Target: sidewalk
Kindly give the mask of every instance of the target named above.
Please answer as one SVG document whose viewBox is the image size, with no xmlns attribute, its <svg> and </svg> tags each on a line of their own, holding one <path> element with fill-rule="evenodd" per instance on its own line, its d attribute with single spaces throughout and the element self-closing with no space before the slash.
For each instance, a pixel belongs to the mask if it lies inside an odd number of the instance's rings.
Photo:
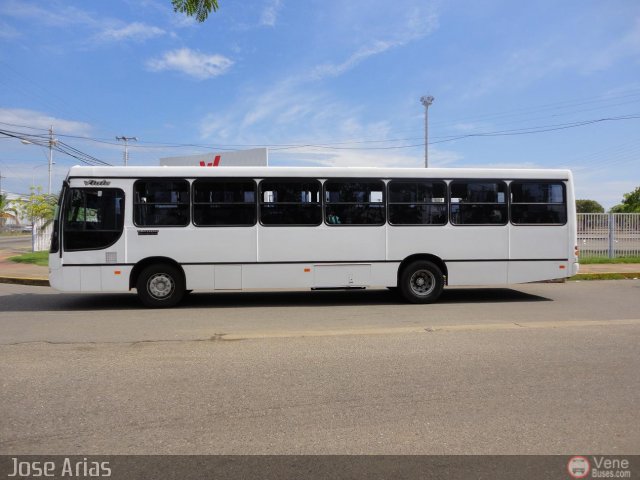
<svg viewBox="0 0 640 480">
<path fill-rule="evenodd" d="M 46 267 L 30 264 L 12 262 L 7 258 L 24 253 L 22 249 L 0 249 L 0 283 L 16 283 L 30 285 L 48 285 L 48 267 Z"/>
<path fill-rule="evenodd" d="M 640 272 L 640 264 L 589 264 L 587 265 L 580 265 L 580 274 L 610 273 L 633 273 Z"/>
<path fill-rule="evenodd" d="M 0 250 L 0 283 L 14 283 L 30 285 L 41 285 L 48 286 L 48 267 L 13 262 L 8 260 L 8 257 L 16 255 L 16 252 L 4 250 Z M 597 279 L 599 275 L 606 274 L 620 274 L 627 278 L 640 278 L 640 264 L 593 264 L 589 265 L 580 265 L 580 274 L 574 278 L 579 279 Z"/>
</svg>

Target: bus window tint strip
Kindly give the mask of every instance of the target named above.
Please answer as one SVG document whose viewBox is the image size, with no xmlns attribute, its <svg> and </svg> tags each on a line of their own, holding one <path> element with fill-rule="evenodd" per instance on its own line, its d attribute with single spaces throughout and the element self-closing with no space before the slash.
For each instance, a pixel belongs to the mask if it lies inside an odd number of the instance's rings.
<svg viewBox="0 0 640 480">
<path fill-rule="evenodd" d="M 190 220 L 189 210 L 190 206 L 189 191 L 189 182 L 185 180 L 159 179 L 152 180 L 140 180 L 134 183 L 134 221 L 137 226 L 187 226 Z"/>
<path fill-rule="evenodd" d="M 196 226 L 253 226 L 256 222 L 256 184 L 253 180 L 207 179 L 193 181 L 193 221 Z"/>
<path fill-rule="evenodd" d="M 560 182 L 534 181 L 513 181 L 510 186 L 511 196 L 510 216 L 513 224 L 520 225 L 534 225 L 538 224 L 551 225 L 564 225 L 567 221 L 566 195 L 564 184 Z"/>
<path fill-rule="evenodd" d="M 385 213 L 384 182 L 375 180 L 364 181 L 332 180 L 327 180 L 324 185 L 325 211 L 325 222 L 329 225 L 335 226 L 344 225 L 383 225 L 385 221 Z"/>
<path fill-rule="evenodd" d="M 451 223 L 457 225 L 505 225 L 508 218 L 506 184 L 501 181 L 473 180 L 465 181 L 451 181 L 450 186 L 450 213 Z"/>
<path fill-rule="evenodd" d="M 389 223 L 393 225 L 443 225 L 447 223 L 446 183 L 439 181 L 400 181 L 394 180 L 388 183 L 388 207 Z"/>
<path fill-rule="evenodd" d="M 319 181 L 314 179 L 285 179 L 273 180 L 263 180 L 259 187 L 260 211 L 260 221 L 263 225 L 270 226 L 280 225 L 291 226 L 318 226 L 322 220 L 322 207 L 320 195 L 321 185 Z"/>
</svg>

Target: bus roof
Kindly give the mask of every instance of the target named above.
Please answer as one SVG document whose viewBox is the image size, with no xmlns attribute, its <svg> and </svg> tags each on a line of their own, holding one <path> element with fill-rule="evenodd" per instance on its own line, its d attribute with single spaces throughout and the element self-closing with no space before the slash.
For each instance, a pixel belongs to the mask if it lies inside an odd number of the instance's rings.
<svg viewBox="0 0 640 480">
<path fill-rule="evenodd" d="M 348 167 L 284 167 L 280 166 L 266 167 L 212 167 L 190 166 L 74 166 L 69 171 L 68 178 L 125 178 L 170 177 L 198 178 L 207 177 L 237 177 L 260 178 L 281 177 L 343 178 L 440 178 L 444 179 L 467 178 L 508 179 L 570 179 L 572 175 L 569 169 L 498 169 L 476 168 L 408 168 Z"/>
</svg>

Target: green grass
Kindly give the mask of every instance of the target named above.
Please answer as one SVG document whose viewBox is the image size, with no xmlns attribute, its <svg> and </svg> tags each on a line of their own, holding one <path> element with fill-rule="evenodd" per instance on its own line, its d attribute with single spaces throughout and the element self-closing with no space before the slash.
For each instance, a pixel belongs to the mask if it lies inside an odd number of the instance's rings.
<svg viewBox="0 0 640 480">
<path fill-rule="evenodd" d="M 614 280 L 635 279 L 638 277 L 638 273 L 591 273 L 587 274 L 579 274 L 569 278 L 569 281 L 578 281 L 601 280 Z"/>
<path fill-rule="evenodd" d="M 27 253 L 18 256 L 10 257 L 9 260 L 19 263 L 26 263 L 33 264 L 41 266 L 48 266 L 48 262 L 49 252 L 47 251 L 39 251 L 41 252 Z"/>
<path fill-rule="evenodd" d="M 579 264 L 615 264 L 636 263 L 640 263 L 640 256 L 628 256 L 626 257 L 618 257 L 614 258 L 602 257 L 579 257 Z"/>
</svg>

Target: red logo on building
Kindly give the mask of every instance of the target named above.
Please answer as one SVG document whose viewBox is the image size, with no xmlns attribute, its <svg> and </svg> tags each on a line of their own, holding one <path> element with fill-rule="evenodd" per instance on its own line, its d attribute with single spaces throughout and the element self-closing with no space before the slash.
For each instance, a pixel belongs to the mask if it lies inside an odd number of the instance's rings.
<svg viewBox="0 0 640 480">
<path fill-rule="evenodd" d="M 211 163 L 205 163 L 204 161 L 200 161 L 199 164 L 202 167 L 215 167 L 219 166 L 220 161 L 221 157 L 220 155 L 216 155 L 213 162 Z"/>
</svg>

